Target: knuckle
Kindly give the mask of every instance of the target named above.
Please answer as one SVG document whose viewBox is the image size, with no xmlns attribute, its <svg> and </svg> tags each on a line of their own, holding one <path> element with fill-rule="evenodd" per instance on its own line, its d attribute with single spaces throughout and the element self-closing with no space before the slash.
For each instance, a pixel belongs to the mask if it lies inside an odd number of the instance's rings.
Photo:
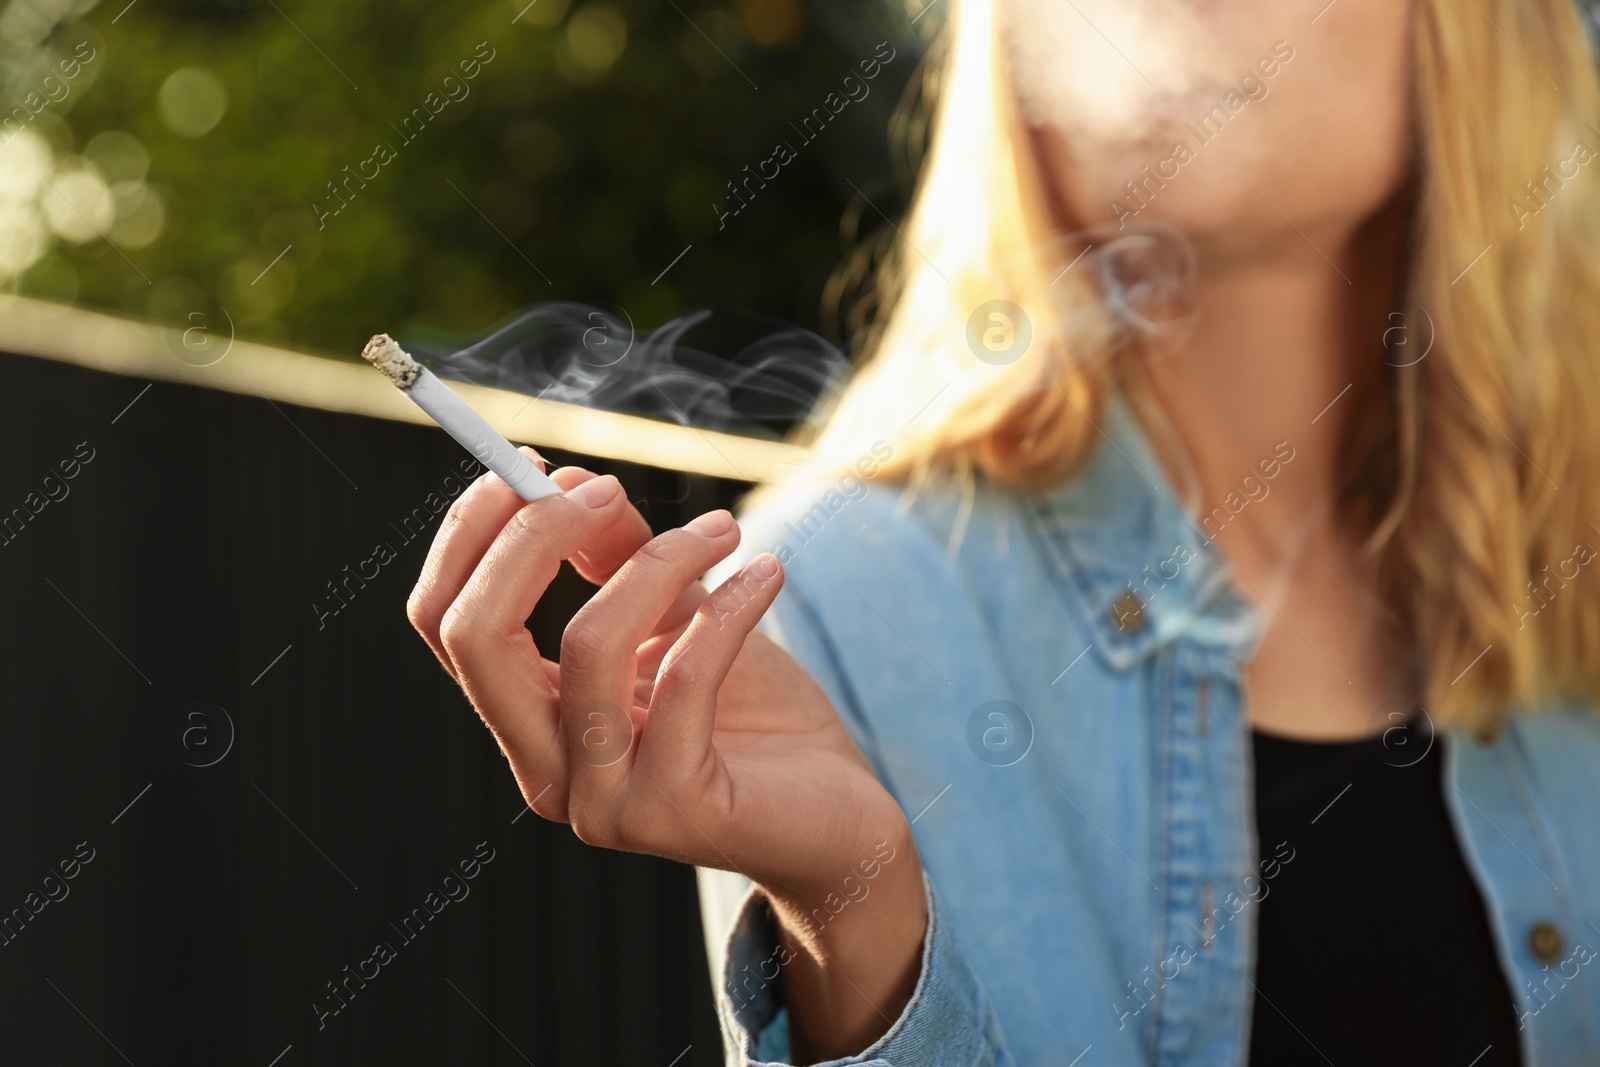
<svg viewBox="0 0 1600 1067">
<path fill-rule="evenodd" d="M 604 627 L 597 626 L 591 617 L 585 617 L 585 613 L 581 611 L 564 630 L 561 642 L 561 662 L 566 665 L 587 663 L 603 660 L 611 650 L 612 641 Z"/>
<path fill-rule="evenodd" d="M 437 627 L 443 613 L 437 610 L 431 591 L 420 581 L 412 590 L 408 597 L 405 607 L 407 619 L 418 632 L 427 635 Z"/>
<path fill-rule="evenodd" d="M 431 556 L 442 558 L 446 555 L 459 552 L 459 536 L 466 522 L 471 503 L 469 496 L 471 488 L 457 497 L 445 511 L 433 535 Z"/>
<path fill-rule="evenodd" d="M 656 681 L 653 693 L 653 702 L 659 705 L 672 704 L 702 690 L 706 678 L 703 671 L 683 657 L 662 669 Z"/>
<path fill-rule="evenodd" d="M 439 634 L 441 643 L 452 655 L 469 650 L 476 639 L 476 629 L 471 620 L 468 613 L 458 602 L 452 605 L 444 612 L 439 625 Z"/>
<path fill-rule="evenodd" d="M 664 687 L 671 691 L 683 691 L 693 689 L 713 675 L 704 654 L 705 646 L 701 644 L 679 651 L 660 666 L 655 687 L 658 692 Z"/>
<path fill-rule="evenodd" d="M 514 513 L 508 523 L 511 533 L 519 540 L 539 540 L 546 532 L 549 522 L 548 517 L 536 517 L 532 507 L 524 506 Z"/>
<path fill-rule="evenodd" d="M 439 529 L 436 535 L 436 540 L 442 540 L 447 538 L 463 524 L 468 504 L 467 494 L 463 493 L 455 499 L 445 513 L 441 520 Z"/>
<path fill-rule="evenodd" d="M 594 831 L 593 825 L 587 815 L 574 811 L 569 814 L 568 824 L 574 835 L 581 843 L 592 846 L 601 846 L 601 842 Z"/>
<path fill-rule="evenodd" d="M 669 531 L 650 540 L 637 551 L 636 556 L 643 562 L 658 564 L 666 566 L 674 566 L 686 560 L 688 556 L 683 538 L 677 536 L 678 531 Z"/>
<path fill-rule="evenodd" d="M 574 834 L 584 844 L 605 848 L 617 848 L 619 839 L 615 822 L 607 813 L 590 806 L 579 808 L 575 807 L 569 811 L 569 824 Z"/>
<path fill-rule="evenodd" d="M 755 593 L 741 582 L 737 580 L 716 589 L 703 600 L 697 611 L 710 624 L 720 627 L 736 619 L 744 607 L 755 599 Z"/>
<path fill-rule="evenodd" d="M 520 760 L 514 757 L 508 757 L 527 808 L 540 818 L 551 822 L 568 823 L 570 802 L 569 793 L 570 784 L 567 780 L 549 781 L 548 776 L 535 773 Z"/>
</svg>

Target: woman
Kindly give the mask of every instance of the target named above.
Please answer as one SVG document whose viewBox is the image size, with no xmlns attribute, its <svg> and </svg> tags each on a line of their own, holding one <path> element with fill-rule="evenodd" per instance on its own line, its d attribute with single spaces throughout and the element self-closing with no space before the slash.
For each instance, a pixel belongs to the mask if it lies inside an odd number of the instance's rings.
<svg viewBox="0 0 1600 1067">
<path fill-rule="evenodd" d="M 495 733 L 531 806 L 588 842 L 698 864 L 731 1062 L 922 1064 L 1600 1063 L 1600 838 L 1600 578 L 1589 572 L 1600 537 L 1600 316 L 1595 303 L 1600 86 L 1572 0 L 1234 0 L 949 0 L 929 158 L 886 283 L 885 315 L 852 382 L 809 428 L 813 467 L 749 502 L 742 526 L 720 511 L 654 538 L 613 479 L 566 467 L 552 476 L 571 493 L 528 505 L 487 476 L 451 509 L 410 604 L 411 618 Z M 565 630 L 558 666 L 533 647 L 523 623 L 563 558 L 602 588 Z"/>
</svg>

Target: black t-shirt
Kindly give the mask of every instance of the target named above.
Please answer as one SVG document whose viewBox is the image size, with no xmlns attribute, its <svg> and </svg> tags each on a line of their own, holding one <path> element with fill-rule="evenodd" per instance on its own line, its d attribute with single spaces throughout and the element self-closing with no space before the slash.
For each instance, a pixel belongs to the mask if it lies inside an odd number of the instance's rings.
<svg viewBox="0 0 1600 1067">
<path fill-rule="evenodd" d="M 1458 1067 L 1514 1067 L 1521 1063 L 1512 993 L 1496 956 L 1485 906 L 1461 853 L 1444 802 L 1441 763 L 1442 736 L 1403 727 L 1382 737 L 1357 741 L 1305 742 L 1253 730 L 1257 829 L 1262 858 L 1292 856 L 1274 870 L 1259 899 L 1256 989 L 1249 1062 L 1252 1067 L 1317 1064 L 1385 1065 L 1454 1064 Z"/>
</svg>

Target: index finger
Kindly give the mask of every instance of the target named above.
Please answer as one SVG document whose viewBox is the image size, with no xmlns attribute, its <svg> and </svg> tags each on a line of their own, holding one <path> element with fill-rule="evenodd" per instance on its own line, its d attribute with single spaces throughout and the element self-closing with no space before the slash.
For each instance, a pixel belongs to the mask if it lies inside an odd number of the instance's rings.
<svg viewBox="0 0 1600 1067">
<path fill-rule="evenodd" d="M 556 695 L 541 665 L 542 659 L 525 622 L 561 565 L 600 530 L 614 522 L 626 497 L 614 476 L 588 480 L 566 494 L 539 499 L 518 510 L 496 536 L 440 622 L 440 639 L 459 683 L 512 762 L 520 780 L 536 778 L 555 783 L 565 779 L 565 759 L 557 740 L 559 717 Z"/>
<path fill-rule="evenodd" d="M 451 676 L 456 674 L 439 638 L 441 620 L 486 550 L 506 523 L 525 503 L 503 480 L 487 472 L 472 483 L 451 505 L 437 530 L 407 604 L 407 616 Z M 545 460 L 534 450 L 525 446 L 520 450 L 545 471 Z"/>
</svg>

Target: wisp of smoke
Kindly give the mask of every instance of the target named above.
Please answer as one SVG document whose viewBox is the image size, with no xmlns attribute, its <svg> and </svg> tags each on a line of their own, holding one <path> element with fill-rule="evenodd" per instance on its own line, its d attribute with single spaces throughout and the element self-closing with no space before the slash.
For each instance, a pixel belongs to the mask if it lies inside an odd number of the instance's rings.
<svg viewBox="0 0 1600 1067">
<path fill-rule="evenodd" d="M 843 351 L 811 331 L 748 311 L 700 309 L 672 319 L 641 337 L 630 319 L 578 301 L 552 301 L 532 305 L 465 344 L 435 331 L 415 330 L 405 334 L 406 349 L 440 376 L 606 411 L 656 418 L 702 429 L 726 431 L 776 439 L 808 415 L 826 393 L 841 386 L 851 363 Z M 1058 237 L 1050 246 L 1085 249 L 1080 267 L 1095 271 L 1102 312 L 1135 339 L 1148 359 L 1179 342 L 1193 323 L 1194 252 L 1185 238 L 1170 227 L 1144 224 L 1122 231 L 1108 226 Z"/>
<path fill-rule="evenodd" d="M 555 301 L 537 304 L 509 318 L 479 339 L 459 347 L 442 334 L 419 330 L 406 334 L 406 347 L 440 376 L 606 411 L 657 418 L 689 426 L 775 438 L 804 417 L 828 390 L 838 384 L 849 364 L 848 357 L 825 339 L 805 329 L 748 312 L 703 309 L 675 317 L 641 338 L 630 321 L 580 302 Z M 712 346 L 731 355 L 712 355 Z M 693 330 L 696 344 L 685 339 Z"/>
<path fill-rule="evenodd" d="M 1169 345 L 1181 340 L 1193 325 L 1198 310 L 1193 302 L 1197 267 L 1194 249 L 1188 238 L 1175 228 L 1162 223 L 1143 222 L 1114 233 L 1109 226 L 1093 234 L 1076 235 L 1081 239 L 1101 238 L 1088 253 L 1097 270 L 1102 298 L 1107 312 L 1125 330 L 1150 342 L 1160 338 Z"/>
</svg>

